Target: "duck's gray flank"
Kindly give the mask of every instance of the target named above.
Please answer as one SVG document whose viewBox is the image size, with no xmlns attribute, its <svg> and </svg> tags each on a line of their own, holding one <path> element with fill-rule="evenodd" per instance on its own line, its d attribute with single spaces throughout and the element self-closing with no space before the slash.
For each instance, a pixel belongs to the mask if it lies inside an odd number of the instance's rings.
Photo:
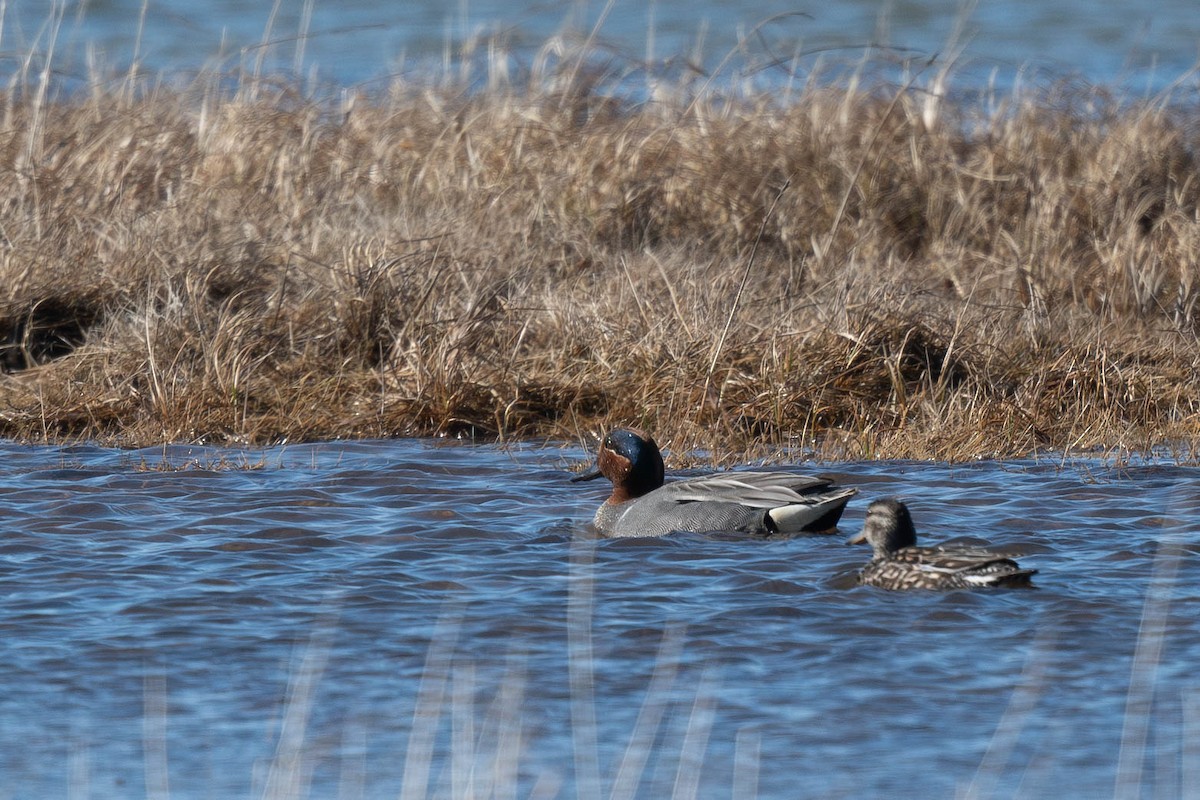
<svg viewBox="0 0 1200 800">
<path fill-rule="evenodd" d="M 579 481 L 605 476 L 612 482 L 612 493 L 595 513 L 594 524 L 604 535 L 614 537 L 660 536 L 675 531 L 706 532 L 741 532 L 760 535 L 777 533 L 824 532 L 835 528 L 850 497 L 858 490 L 835 486 L 831 480 L 781 471 L 718 473 L 666 483 L 661 452 L 652 437 L 638 429 L 616 429 L 602 439 L 595 468 L 572 479 Z"/>
</svg>

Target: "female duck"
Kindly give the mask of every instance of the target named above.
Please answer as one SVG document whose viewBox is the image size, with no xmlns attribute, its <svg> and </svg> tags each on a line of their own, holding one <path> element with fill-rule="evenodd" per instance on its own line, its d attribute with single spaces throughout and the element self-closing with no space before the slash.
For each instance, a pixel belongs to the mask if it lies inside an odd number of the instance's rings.
<svg viewBox="0 0 1200 800">
<path fill-rule="evenodd" d="M 697 477 L 664 484 L 664 465 L 658 446 L 648 434 L 635 429 L 618 429 L 609 433 L 601 443 L 595 469 L 572 478 L 574 482 L 606 476 L 613 484 L 612 494 L 595 514 L 594 525 L 604 534 L 611 537 L 661 536 L 674 531 L 707 532 L 736 532 L 766 535 L 777 533 L 820 532 L 834 529 L 850 497 L 857 493 L 857 489 L 835 487 L 830 480 L 781 472 L 731 472 Z"/>
<path fill-rule="evenodd" d="M 869 505 L 863 530 L 848 541 L 853 544 L 868 542 L 873 548 L 873 558 L 858 575 L 859 583 L 894 590 L 917 589 L 964 589 L 982 587 L 1022 587 L 1031 585 L 1030 579 L 1038 570 L 1021 568 L 1013 559 L 979 548 L 959 546 L 921 547 L 916 545 L 916 533 L 908 507 L 895 498 L 875 500 Z"/>
</svg>

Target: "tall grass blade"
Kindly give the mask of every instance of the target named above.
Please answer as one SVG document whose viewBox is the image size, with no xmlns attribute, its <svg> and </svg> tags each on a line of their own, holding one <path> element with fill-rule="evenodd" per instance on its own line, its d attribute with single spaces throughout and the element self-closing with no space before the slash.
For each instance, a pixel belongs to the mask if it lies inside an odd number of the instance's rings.
<svg viewBox="0 0 1200 800">
<path fill-rule="evenodd" d="M 638 790 L 647 761 L 650 756 L 666 710 L 669 704 L 669 694 L 678 673 L 685 628 L 672 625 L 666 628 L 656 656 L 654 670 L 631 735 L 619 765 L 609 796 L 611 800 L 632 800 L 638 796 Z"/>
<path fill-rule="evenodd" d="M 1200 800 L 1200 689 L 1193 688 L 1184 692 L 1181 701 L 1181 757 L 1180 774 L 1181 796 L 1187 800 Z"/>
<path fill-rule="evenodd" d="M 450 761 L 451 777 L 450 785 L 454 797 L 464 800 L 472 800 L 476 797 L 475 772 L 477 753 L 474 700 L 475 692 L 475 669 L 472 663 L 464 663 L 454 669 L 451 688 L 452 729 Z"/>
<path fill-rule="evenodd" d="M 1185 550 L 1177 542 L 1160 542 L 1155 555 L 1153 572 L 1147 589 L 1138 637 L 1132 661 L 1113 796 L 1119 800 L 1142 797 L 1142 777 L 1154 700 L 1156 678 L 1165 642 L 1166 624 L 1176 575 Z"/>
<path fill-rule="evenodd" d="M 517 800 L 519 770 L 524 741 L 522 708 L 526 694 L 526 671 L 523 657 L 510 653 L 509 662 L 498 693 L 485 723 L 485 728 L 494 731 L 489 786 L 480 791 L 480 795 L 493 797 L 499 800 Z"/>
<path fill-rule="evenodd" d="M 462 622 L 461 609 L 453 608 L 443 614 L 439 620 L 430 643 L 421 677 L 405 759 L 400 800 L 421 800 L 427 796 L 437 736 L 453 654 L 456 648 Z"/>
<path fill-rule="evenodd" d="M 143 747 L 146 800 L 168 800 L 170 792 L 167 745 L 167 733 L 168 713 L 166 679 L 162 672 L 148 672 L 144 678 Z"/>
<path fill-rule="evenodd" d="M 761 766 L 761 733 L 740 729 L 737 734 L 735 742 L 735 758 L 732 797 L 738 800 L 751 800 L 758 797 L 759 774 Z"/>
<path fill-rule="evenodd" d="M 716 701 L 715 692 L 715 681 L 710 670 L 705 670 L 698 685 L 682 746 L 672 796 L 673 800 L 693 800 L 700 796 L 705 753 L 715 718 Z"/>
<path fill-rule="evenodd" d="M 1010 695 L 1009 701 L 994 732 L 986 750 L 964 795 L 964 800 L 981 800 L 995 796 L 997 783 L 1006 772 L 1011 755 L 1016 746 L 1020 736 L 1029 721 L 1046 686 L 1046 670 L 1049 657 L 1054 651 L 1054 646 L 1057 636 L 1051 632 L 1041 631 L 1030 646 L 1022 672 Z"/>
<path fill-rule="evenodd" d="M 318 622 L 304 649 L 298 665 L 292 670 L 275 753 L 270 765 L 262 796 L 266 800 L 291 800 L 305 796 L 311 767 L 305 748 L 305 744 L 309 722 L 314 707 L 316 690 L 327 665 L 335 631 L 335 614 L 327 611 Z"/>
<path fill-rule="evenodd" d="M 568 673 L 571 697 L 570 714 L 574 751 L 576 795 L 583 800 L 599 800 L 601 789 L 594 689 L 594 665 L 591 622 L 594 604 L 594 571 L 595 541 L 576 538 L 571 544 L 567 615 L 568 641 Z"/>
</svg>

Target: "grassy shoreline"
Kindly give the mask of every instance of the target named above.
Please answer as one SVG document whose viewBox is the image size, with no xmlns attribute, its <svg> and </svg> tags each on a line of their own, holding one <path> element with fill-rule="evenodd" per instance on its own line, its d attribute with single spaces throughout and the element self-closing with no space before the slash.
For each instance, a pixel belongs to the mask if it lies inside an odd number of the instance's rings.
<svg viewBox="0 0 1200 800">
<path fill-rule="evenodd" d="M 614 99 L 611 80 L 580 63 L 470 91 L 454 85 L 398 85 L 378 94 L 312 98 L 288 82 L 202 76 L 186 87 L 97 81 L 91 93 L 58 97 L 31 78 L 2 92 L 0 166 L 0 436 L 33 441 L 91 440 L 133 446 L 172 441 L 240 443 L 412 435 L 579 438 L 617 424 L 645 426 L 678 454 L 701 448 L 720 461 L 810 446 L 817 457 L 960 459 L 1096 446 L 1139 452 L 1167 442 L 1192 459 L 1200 432 L 1200 267 L 1200 115 L 1174 95 L 1125 103 L 1098 89 L 1029 89 L 1003 99 L 951 99 L 926 85 L 807 84 L 784 93 L 717 93 L 680 82 L 639 103 Z"/>
</svg>

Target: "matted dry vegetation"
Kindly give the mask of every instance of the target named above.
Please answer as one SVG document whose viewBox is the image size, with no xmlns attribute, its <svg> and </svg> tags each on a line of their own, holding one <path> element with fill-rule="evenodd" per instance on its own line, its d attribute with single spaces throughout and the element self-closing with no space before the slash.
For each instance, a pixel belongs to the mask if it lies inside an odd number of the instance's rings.
<svg viewBox="0 0 1200 800">
<path fill-rule="evenodd" d="M 614 99 L 613 85 L 576 63 L 550 75 L 474 88 L 402 84 L 372 95 L 313 97 L 293 84 L 203 77 L 186 87 L 99 83 L 92 91 L 55 97 L 34 80 L 14 83 L 0 98 L 0 360 L 0 435 L 32 440 L 85 438 L 131 445 L 186 440 L 245 442 L 406 435 L 579 437 L 618 423 L 644 426 L 681 453 L 694 446 L 719 454 L 759 453 L 800 444 L 832 457 L 962 458 L 1092 446 L 1143 449 L 1169 441 L 1189 454 L 1200 430 L 1197 109 L 1172 97 L 1125 103 L 1080 87 L 953 101 L 915 86 L 810 83 L 793 91 L 719 93 L 679 83 L 642 102 Z"/>
</svg>

